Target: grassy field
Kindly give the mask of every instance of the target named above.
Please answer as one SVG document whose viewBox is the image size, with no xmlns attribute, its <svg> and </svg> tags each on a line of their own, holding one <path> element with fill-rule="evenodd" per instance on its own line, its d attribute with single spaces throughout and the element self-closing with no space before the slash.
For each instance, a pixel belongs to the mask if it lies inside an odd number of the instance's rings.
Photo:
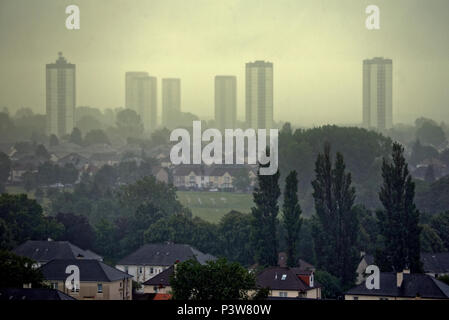
<svg viewBox="0 0 449 320">
<path fill-rule="evenodd" d="M 6 193 L 13 194 L 27 194 L 29 198 L 35 199 L 34 192 L 35 191 L 28 192 L 22 187 L 20 186 L 6 186 L 5 191 L 6 189 Z"/>
<path fill-rule="evenodd" d="M 177 194 L 180 201 L 183 205 L 191 209 L 193 215 L 200 217 L 205 220 L 214 223 L 218 223 L 222 216 L 232 210 L 239 211 L 243 213 L 249 213 L 250 209 L 253 205 L 252 194 L 224 192 L 205 192 L 183 191 L 178 191 Z M 28 193 L 21 187 L 15 186 L 8 186 L 6 189 L 7 193 L 14 194 L 26 193 L 28 197 L 33 199 L 35 198 L 34 191 Z M 49 199 L 44 198 L 43 203 L 44 205 L 48 205 Z"/>
<path fill-rule="evenodd" d="M 200 217 L 207 221 L 215 223 L 219 222 L 220 218 L 227 213 L 232 210 L 248 213 L 253 205 L 252 194 L 223 192 L 204 192 L 182 191 L 178 191 L 177 194 L 179 199 L 182 204 L 191 209 L 193 215 Z"/>
</svg>

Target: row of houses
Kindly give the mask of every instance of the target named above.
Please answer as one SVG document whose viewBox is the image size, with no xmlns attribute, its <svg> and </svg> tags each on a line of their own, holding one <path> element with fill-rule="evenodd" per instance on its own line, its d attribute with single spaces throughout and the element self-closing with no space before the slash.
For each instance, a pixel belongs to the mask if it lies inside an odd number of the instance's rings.
<svg viewBox="0 0 449 320">
<path fill-rule="evenodd" d="M 257 168 L 255 167 L 243 165 L 213 165 L 209 166 L 205 165 L 185 165 L 183 166 L 177 166 L 173 167 L 173 185 L 179 189 L 207 189 L 228 190 L 232 190 L 237 187 L 236 182 L 237 179 L 242 178 L 248 182 L 244 189 L 254 187 L 257 176 Z"/>
<path fill-rule="evenodd" d="M 211 189 L 224 190 L 235 190 L 237 186 L 236 181 L 241 177 L 245 182 L 243 186 L 240 183 L 239 189 L 248 190 L 254 186 L 257 176 L 257 166 L 243 165 L 182 165 L 172 166 L 165 149 L 158 148 L 150 153 L 154 158 L 157 163 L 152 169 L 152 173 L 158 181 L 166 183 L 173 183 L 179 190 L 207 190 Z M 103 165 L 116 165 L 122 161 L 134 161 L 139 165 L 144 159 L 140 156 L 133 156 L 117 152 L 100 145 L 96 153 L 86 153 L 81 151 L 77 152 L 51 154 L 50 159 L 42 159 L 33 154 L 19 154 L 13 150 L 10 154 L 12 162 L 12 168 L 9 181 L 14 184 L 23 182 L 23 175 L 27 172 L 36 172 L 39 166 L 47 160 L 62 167 L 68 164 L 73 165 L 79 172 L 79 178 L 83 172 L 93 176 Z"/>
<path fill-rule="evenodd" d="M 121 260 L 113 267 L 104 263 L 102 257 L 92 251 L 84 250 L 68 242 L 62 241 L 27 241 L 12 251 L 18 255 L 27 257 L 35 261 L 34 267 L 41 269 L 47 284 L 58 293 L 39 289 L 35 294 L 42 296 L 46 295 L 55 299 L 110 300 L 155 299 L 171 299 L 172 288 L 170 282 L 171 277 L 176 271 L 176 264 L 193 258 L 201 264 L 217 259 L 209 254 L 203 253 L 189 245 L 170 243 L 146 244 Z M 347 300 L 398 300 L 421 299 L 449 299 L 449 286 L 435 278 L 439 275 L 449 275 L 449 253 L 422 254 L 425 274 L 413 274 L 406 270 L 396 273 L 380 273 L 380 289 L 368 289 L 364 282 L 366 266 L 373 263 L 371 255 L 363 255 L 358 268 L 360 275 L 357 286 L 347 291 L 343 298 Z M 315 279 L 315 267 L 303 260 L 299 260 L 296 267 L 285 266 L 286 257 L 285 253 L 279 253 L 278 265 L 257 271 L 257 266 L 250 267 L 250 272 L 256 272 L 256 281 L 257 287 L 269 289 L 268 299 L 322 299 L 323 285 Z M 70 265 L 78 266 L 80 273 L 80 288 L 67 288 L 65 282 L 68 275 L 65 268 Z M 30 291 L 14 289 L 7 292 L 2 288 L 0 299 L 9 293 L 12 298 L 20 294 L 32 300 Z M 134 280 L 140 288 L 133 291 L 132 286 Z"/>
</svg>

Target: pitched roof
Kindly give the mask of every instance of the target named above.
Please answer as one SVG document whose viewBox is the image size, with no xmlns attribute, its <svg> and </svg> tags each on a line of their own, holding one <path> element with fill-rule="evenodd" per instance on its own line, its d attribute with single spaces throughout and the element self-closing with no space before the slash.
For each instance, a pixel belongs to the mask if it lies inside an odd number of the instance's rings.
<svg viewBox="0 0 449 320">
<path fill-rule="evenodd" d="M 56 259 L 71 259 L 76 258 L 93 259 L 102 260 L 102 257 L 99 256 L 88 250 L 84 250 L 74 245 L 67 241 L 51 241 L 29 240 L 13 250 L 14 253 L 20 256 L 24 256 L 38 262 L 44 263 Z"/>
<path fill-rule="evenodd" d="M 65 272 L 68 265 L 77 265 L 80 272 L 80 281 L 107 282 L 111 282 L 132 277 L 132 276 L 126 273 L 97 260 L 69 259 L 57 259 L 49 262 L 41 267 L 44 278 L 48 280 L 60 280 L 64 281 L 69 275 Z"/>
<path fill-rule="evenodd" d="M 215 257 L 211 255 L 203 253 L 188 245 L 184 244 L 162 243 L 164 244 L 147 244 L 141 247 L 137 250 L 119 261 L 116 265 L 143 265 L 166 266 L 171 266 L 177 261 L 182 262 L 191 259 L 196 259 L 199 263 L 203 264 L 210 260 L 215 260 Z"/>
<path fill-rule="evenodd" d="M 315 266 L 314 266 L 308 262 L 302 259 L 298 259 L 298 264 L 300 269 L 303 270 L 311 270 L 311 271 L 315 270 Z"/>
<path fill-rule="evenodd" d="M 423 263 L 424 272 L 429 273 L 435 273 L 439 274 L 444 273 L 449 273 L 449 252 L 445 252 L 443 253 L 421 253 L 421 260 Z"/>
<path fill-rule="evenodd" d="M 300 271 L 296 268 L 272 267 L 265 269 L 258 274 L 256 280 L 257 286 L 262 287 L 262 288 L 267 287 L 273 290 L 284 290 L 299 291 L 303 292 L 314 289 L 320 286 L 318 283 L 314 283 L 313 287 L 308 286 L 306 283 L 299 278 L 300 273 L 297 272 Z"/>
<path fill-rule="evenodd" d="M 53 289 L 41 288 L 0 288 L 0 300 L 77 300 L 72 297 L 58 290 Z"/>
<path fill-rule="evenodd" d="M 174 266 L 171 266 L 155 276 L 148 280 L 143 283 L 145 285 L 151 285 L 156 286 L 161 285 L 167 287 L 165 286 L 170 286 L 170 285 L 169 281 L 171 276 L 174 272 Z"/>
<path fill-rule="evenodd" d="M 365 282 L 347 291 L 345 294 L 355 295 L 378 296 L 405 297 L 413 298 L 415 297 L 441 299 L 449 299 L 449 286 L 446 284 L 426 274 L 403 274 L 403 280 L 402 285 L 398 288 L 396 278 L 397 277 L 396 273 L 389 272 L 387 273 L 380 273 L 380 289 L 367 289 L 365 283 Z"/>
<path fill-rule="evenodd" d="M 204 174 L 204 170 L 201 166 L 195 165 L 191 165 L 187 166 L 176 166 L 173 171 L 173 175 L 176 176 L 187 176 L 191 174 L 193 172 L 196 176 L 202 175 Z"/>
</svg>

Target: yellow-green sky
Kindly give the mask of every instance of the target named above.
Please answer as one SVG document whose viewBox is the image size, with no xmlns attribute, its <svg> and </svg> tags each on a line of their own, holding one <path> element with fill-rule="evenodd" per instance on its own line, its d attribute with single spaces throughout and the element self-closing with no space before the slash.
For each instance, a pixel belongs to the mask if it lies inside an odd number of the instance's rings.
<svg viewBox="0 0 449 320">
<path fill-rule="evenodd" d="M 45 109 L 45 64 L 56 60 L 58 51 L 62 51 L 67 59 L 77 65 L 77 104 L 103 108 L 124 106 L 125 71 L 146 71 L 159 79 L 159 91 L 162 77 L 178 77 L 182 79 L 182 110 L 191 112 L 207 119 L 213 117 L 214 76 L 219 74 L 236 75 L 238 83 L 238 115 L 241 120 L 244 116 L 244 63 L 255 60 L 267 60 L 274 63 L 274 120 L 282 120 L 309 126 L 330 123 L 361 123 L 362 81 L 362 59 L 381 56 L 393 59 L 393 113 L 395 122 L 410 122 L 422 115 L 449 122 L 449 0 L 179 0 L 0 0 L 0 106 L 6 106 L 13 110 L 23 106 L 43 113 Z M 381 31 L 370 31 L 365 28 L 365 7 L 370 4 L 379 5 L 381 12 Z M 65 6 L 77 3 L 81 12 L 81 29 L 74 31 L 65 29 Z"/>
</svg>

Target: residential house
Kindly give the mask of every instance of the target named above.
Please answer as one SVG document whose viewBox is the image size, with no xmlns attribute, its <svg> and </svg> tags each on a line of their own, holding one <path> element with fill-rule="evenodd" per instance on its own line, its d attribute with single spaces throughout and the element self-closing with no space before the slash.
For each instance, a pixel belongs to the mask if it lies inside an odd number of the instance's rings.
<svg viewBox="0 0 449 320">
<path fill-rule="evenodd" d="M 46 283 L 50 285 L 52 289 L 56 289 L 79 300 L 132 300 L 132 277 L 126 273 L 97 260 L 63 259 L 57 259 L 49 262 L 42 266 L 41 270 L 46 281 Z M 65 282 L 69 275 L 66 272 L 66 268 L 73 265 L 79 267 L 79 287 L 74 286 L 72 289 L 67 288 Z"/>
<path fill-rule="evenodd" d="M 321 299 L 321 286 L 314 278 L 314 272 L 309 270 L 302 270 L 298 268 L 278 267 L 270 267 L 258 273 L 256 277 L 256 283 L 259 288 L 269 288 L 269 293 L 268 297 L 279 298 L 296 298 L 317 299 Z"/>
<path fill-rule="evenodd" d="M 196 189 L 215 188 L 221 190 L 230 190 L 234 189 L 234 182 L 237 177 L 242 174 L 242 169 L 248 174 L 249 182 L 249 186 L 254 186 L 256 177 L 251 167 L 239 165 L 213 165 L 209 166 L 193 165 L 185 165 L 181 166 L 176 166 L 173 171 L 174 184 L 177 188 Z"/>
<path fill-rule="evenodd" d="M 89 161 L 87 158 L 77 153 L 70 153 L 65 156 L 60 158 L 58 161 L 58 165 L 63 166 L 70 164 L 74 165 L 75 168 L 79 170 L 83 169 L 87 164 L 88 166 Z"/>
<path fill-rule="evenodd" d="M 185 244 L 163 243 L 157 244 L 147 244 L 141 247 L 137 250 L 121 260 L 117 263 L 116 268 L 132 275 L 134 280 L 140 283 L 143 283 L 148 280 L 159 274 L 170 267 L 176 262 L 182 262 L 190 259 L 194 259 L 203 264 L 210 260 L 215 260 L 215 257 L 211 255 L 203 253 L 190 246 Z"/>
<path fill-rule="evenodd" d="M 173 275 L 175 266 L 173 265 L 160 273 L 148 280 L 143 283 L 144 287 L 144 293 L 157 294 L 162 294 L 171 295 L 171 291 L 172 289 L 170 283 L 170 277 Z"/>
<path fill-rule="evenodd" d="M 436 278 L 443 275 L 449 275 L 449 252 L 445 252 L 441 253 L 421 253 L 421 261 L 423 264 L 424 273 L 432 276 Z"/>
<path fill-rule="evenodd" d="M 449 252 L 444 252 L 442 253 L 420 253 L 420 259 L 423 265 L 424 273 L 425 273 L 436 278 L 442 275 L 449 275 Z M 366 267 L 374 264 L 374 257 L 371 255 L 365 254 L 362 252 L 360 261 L 356 271 L 357 273 L 357 277 L 356 284 L 359 284 L 365 281 L 366 276 L 365 273 Z"/>
<path fill-rule="evenodd" d="M 58 290 L 46 288 L 0 288 L 0 300 L 6 300 L 10 301 L 15 300 L 29 300 L 27 301 L 37 300 L 41 301 L 46 300 L 76 300 L 76 299 Z"/>
<path fill-rule="evenodd" d="M 213 188 L 217 188 L 221 190 L 229 190 L 233 188 L 233 181 L 235 177 L 233 174 L 234 174 L 235 170 L 234 168 L 218 167 L 213 167 L 209 175 L 210 187 Z"/>
<path fill-rule="evenodd" d="M 120 159 L 119 155 L 115 152 L 106 152 L 102 153 L 98 152 L 91 155 L 88 162 L 96 167 L 100 168 L 105 165 L 108 165 L 113 166 L 119 163 Z"/>
<path fill-rule="evenodd" d="M 156 167 L 152 168 L 152 173 L 156 179 L 158 181 L 163 182 L 167 184 L 169 183 L 170 179 L 169 173 L 167 169 L 163 167 Z"/>
<path fill-rule="evenodd" d="M 38 159 L 33 155 L 26 155 L 28 156 L 24 156 L 19 159 L 15 160 L 12 159 L 11 166 L 11 173 L 9 178 L 10 182 L 14 183 L 23 181 L 23 174 L 27 172 L 27 171 L 32 172 L 36 172 L 38 168 L 43 162 Z"/>
<path fill-rule="evenodd" d="M 101 261 L 103 260 L 103 258 L 89 250 L 84 250 L 74 245 L 67 241 L 54 241 L 50 240 L 46 241 L 36 240 L 29 240 L 12 250 L 14 254 L 20 255 L 36 261 L 35 267 L 39 267 L 55 259 L 91 259 Z"/>
<path fill-rule="evenodd" d="M 345 300 L 412 300 L 421 299 L 425 300 L 434 299 L 449 299 L 449 286 L 433 277 L 426 274 L 412 274 L 407 269 L 402 272 L 394 273 L 392 272 L 380 273 L 380 282 L 379 289 L 368 289 L 365 283 L 362 283 L 355 287 L 349 290 L 345 294 Z"/>
<path fill-rule="evenodd" d="M 174 169 L 173 173 L 173 177 L 174 181 L 173 182 L 174 186 L 181 189 L 185 188 L 190 189 L 200 189 L 209 186 L 209 178 L 204 175 L 204 167 L 197 165 L 188 165 L 186 166 L 178 166 Z"/>
<path fill-rule="evenodd" d="M 361 259 L 358 266 L 356 270 L 357 275 L 356 284 L 359 284 L 365 281 L 366 276 L 365 275 L 366 268 L 370 265 L 374 265 L 374 258 L 372 255 L 366 254 L 363 252 L 361 252 Z"/>
</svg>

